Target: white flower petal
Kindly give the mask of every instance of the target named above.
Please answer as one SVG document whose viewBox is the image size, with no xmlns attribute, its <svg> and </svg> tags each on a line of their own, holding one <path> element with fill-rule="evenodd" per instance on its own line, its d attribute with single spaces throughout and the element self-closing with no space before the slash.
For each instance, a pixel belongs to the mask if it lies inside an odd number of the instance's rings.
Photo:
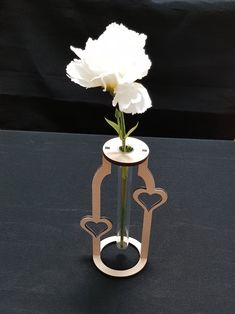
<svg viewBox="0 0 235 314">
<path fill-rule="evenodd" d="M 68 74 L 72 81 L 86 87 L 93 87 L 100 86 L 104 88 L 104 90 L 109 90 L 111 85 L 112 89 L 119 85 L 126 83 L 132 83 L 139 79 L 140 79 L 147 75 L 148 71 L 151 66 L 151 62 L 148 56 L 145 52 L 144 48 L 147 36 L 128 29 L 128 28 L 121 24 L 111 23 L 99 37 L 98 39 L 94 40 L 90 38 L 88 39 L 84 50 L 70 46 L 71 50 L 80 58 L 81 63 L 78 66 L 76 63 L 76 71 L 69 69 L 73 74 Z"/>
<path fill-rule="evenodd" d="M 117 73 L 102 73 L 102 74 L 94 78 L 94 79 L 98 79 L 101 80 L 102 84 L 101 86 L 103 86 L 105 92 L 106 91 L 110 91 L 114 92 L 114 90 L 118 84 L 118 83 L 120 79 Z"/>
<path fill-rule="evenodd" d="M 70 46 L 70 49 L 81 59 L 82 59 L 84 54 L 84 50 L 80 49 L 81 48 L 76 48 L 72 46 Z"/>
<path fill-rule="evenodd" d="M 66 68 L 66 71 L 69 78 L 74 82 L 82 86 L 87 88 L 96 87 L 101 85 L 101 80 L 92 80 L 93 78 L 92 73 L 90 73 L 86 66 L 81 62 L 83 61 L 77 60 L 75 59 L 74 61 L 70 62 Z"/>
<path fill-rule="evenodd" d="M 138 83 L 136 83 L 126 84 L 128 83 L 120 85 L 116 88 L 116 91 L 115 96 L 113 100 L 113 104 L 114 106 L 119 105 L 119 109 L 125 113 L 138 114 L 145 112 L 146 110 L 152 106 L 151 104 L 151 100 L 150 98 L 147 90 L 142 84 Z"/>
</svg>

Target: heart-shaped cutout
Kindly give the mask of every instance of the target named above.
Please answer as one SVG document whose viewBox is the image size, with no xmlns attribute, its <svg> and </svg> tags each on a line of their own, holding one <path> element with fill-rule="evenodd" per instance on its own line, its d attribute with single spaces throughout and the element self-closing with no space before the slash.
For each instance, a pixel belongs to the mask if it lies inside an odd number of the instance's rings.
<svg viewBox="0 0 235 314">
<path fill-rule="evenodd" d="M 85 224 L 87 230 L 88 230 L 96 237 L 97 237 L 101 234 L 105 232 L 108 228 L 108 225 L 106 223 L 102 222 L 94 223 L 96 222 L 90 221 Z"/>
<path fill-rule="evenodd" d="M 106 218 L 102 217 L 96 220 L 91 216 L 87 216 L 83 217 L 80 223 L 81 227 L 86 231 L 92 236 L 96 238 L 98 238 L 102 236 L 108 232 L 112 229 L 112 222 Z"/>
<path fill-rule="evenodd" d="M 140 202 L 148 209 L 148 211 L 154 206 L 157 204 L 158 204 L 162 201 L 162 197 L 158 194 L 155 193 L 151 195 L 145 192 L 144 192 L 140 194 L 138 198 L 139 198 Z"/>
<path fill-rule="evenodd" d="M 157 188 L 150 189 L 142 188 L 138 188 L 133 194 L 133 198 L 143 209 L 148 211 L 149 212 L 159 207 L 166 202 L 167 198 L 167 194 L 163 189 Z"/>
</svg>

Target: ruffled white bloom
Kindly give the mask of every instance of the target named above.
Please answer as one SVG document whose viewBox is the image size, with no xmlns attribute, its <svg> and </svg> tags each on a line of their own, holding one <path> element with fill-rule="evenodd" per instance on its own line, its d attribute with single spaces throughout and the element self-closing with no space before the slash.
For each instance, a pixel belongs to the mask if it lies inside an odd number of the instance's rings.
<svg viewBox="0 0 235 314">
<path fill-rule="evenodd" d="M 122 84 L 117 86 L 115 96 L 113 100 L 113 106 L 117 106 L 117 102 L 119 104 L 119 108 L 122 112 L 126 113 L 139 114 L 144 112 L 149 108 L 151 107 L 151 100 L 146 89 L 142 84 L 138 83 L 130 83 L 132 84 L 125 83 L 127 84 Z"/>
<path fill-rule="evenodd" d="M 149 58 L 145 53 L 144 47 L 147 36 L 128 29 L 122 24 L 113 23 L 108 26 L 102 35 L 96 40 L 89 38 L 87 42 L 84 50 L 78 48 L 70 47 L 73 52 L 77 55 L 79 59 L 75 59 L 68 65 L 66 69 L 68 77 L 74 82 L 84 87 L 89 88 L 101 86 L 106 91 L 110 91 L 115 95 L 113 104 L 119 104 L 120 110 L 124 109 L 129 113 L 141 113 L 148 109 L 151 105 L 151 101 L 147 91 L 141 84 L 133 85 L 135 81 L 142 78 L 147 75 L 148 71 L 151 66 L 151 62 Z"/>
</svg>

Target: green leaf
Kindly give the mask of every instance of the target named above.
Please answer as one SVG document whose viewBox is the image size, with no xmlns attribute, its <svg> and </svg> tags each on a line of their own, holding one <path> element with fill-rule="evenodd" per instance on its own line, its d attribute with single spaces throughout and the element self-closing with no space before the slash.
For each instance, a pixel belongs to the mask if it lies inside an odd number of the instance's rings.
<svg viewBox="0 0 235 314">
<path fill-rule="evenodd" d="M 139 122 L 137 122 L 137 124 L 128 131 L 125 137 L 126 139 L 129 135 L 130 137 L 130 134 L 134 131 L 135 131 L 139 124 Z"/>
<path fill-rule="evenodd" d="M 118 125 L 119 124 L 117 124 L 114 122 L 106 118 L 105 117 L 106 122 L 113 128 L 114 128 L 117 133 L 118 133 L 119 135 L 120 129 Z"/>
</svg>

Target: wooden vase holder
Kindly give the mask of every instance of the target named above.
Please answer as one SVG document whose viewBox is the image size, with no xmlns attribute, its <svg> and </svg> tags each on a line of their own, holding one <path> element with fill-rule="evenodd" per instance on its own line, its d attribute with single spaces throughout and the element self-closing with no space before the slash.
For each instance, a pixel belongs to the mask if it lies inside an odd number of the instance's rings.
<svg viewBox="0 0 235 314">
<path fill-rule="evenodd" d="M 81 227 L 92 236 L 92 254 L 94 263 L 99 270 L 108 275 L 116 277 L 125 277 L 133 275 L 142 270 L 147 263 L 153 211 L 165 203 L 167 199 L 167 194 L 163 189 L 155 187 L 155 182 L 153 176 L 148 167 L 149 148 L 142 140 L 130 137 L 126 139 L 126 144 L 134 148 L 132 152 L 126 153 L 120 151 L 121 142 L 119 138 L 114 138 L 106 142 L 103 147 L 102 163 L 94 175 L 92 183 L 92 215 L 83 217 L 80 223 Z M 138 176 L 143 179 L 146 187 L 137 188 L 133 194 L 133 199 L 144 210 L 141 238 L 140 242 L 133 238 L 129 237 L 129 242 L 138 252 L 139 256 L 139 260 L 133 267 L 123 270 L 119 270 L 111 268 L 105 265 L 101 257 L 101 253 L 104 248 L 117 240 L 116 236 L 107 237 L 101 240 L 101 238 L 111 230 L 113 225 L 109 219 L 101 216 L 101 187 L 103 179 L 111 173 L 112 164 L 123 166 L 138 166 Z M 142 194 L 157 195 L 159 200 L 149 207 L 144 202 L 141 198 Z M 90 225 L 92 224 L 101 224 L 105 226 L 103 230 L 97 233 Z"/>
</svg>

